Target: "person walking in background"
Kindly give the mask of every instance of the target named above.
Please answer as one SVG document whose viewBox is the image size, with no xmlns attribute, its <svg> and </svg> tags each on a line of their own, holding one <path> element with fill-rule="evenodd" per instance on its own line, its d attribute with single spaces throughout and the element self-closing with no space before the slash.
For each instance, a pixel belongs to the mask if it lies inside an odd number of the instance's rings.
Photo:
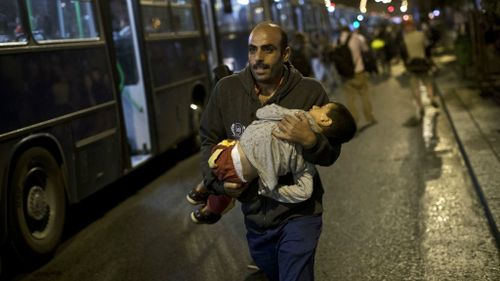
<svg viewBox="0 0 500 281">
<path fill-rule="evenodd" d="M 466 24 L 460 24 L 457 29 L 457 36 L 454 42 L 454 50 L 457 61 L 458 71 L 461 78 L 465 79 L 469 78 L 468 73 L 469 75 L 472 62 L 472 44 L 470 39 L 470 35 L 469 26 Z"/>
<path fill-rule="evenodd" d="M 358 38 L 360 38 L 364 39 L 365 44 L 369 47 L 367 51 L 362 51 L 362 56 L 364 67 L 365 72 L 370 76 L 375 76 L 379 74 L 376 57 L 374 51 L 371 47 L 373 40 L 372 36 L 370 34 L 367 30 L 364 25 L 360 25 L 355 31 L 357 33 L 362 36 Z"/>
<path fill-rule="evenodd" d="M 392 65 L 393 61 L 397 58 L 398 50 L 398 44 L 396 41 L 396 31 L 394 25 L 390 24 L 385 28 L 385 39 L 386 37 L 385 43 L 386 41 L 385 48 L 385 62 L 386 60 L 388 74 L 392 74 Z"/>
<path fill-rule="evenodd" d="M 337 55 L 338 59 L 334 59 L 339 73 L 342 77 L 343 83 L 342 89 L 346 100 L 346 105 L 358 124 L 359 121 L 359 115 L 356 104 L 359 96 L 361 100 L 363 114 L 368 126 L 378 123 L 373 114 L 371 99 L 369 95 L 369 79 L 364 66 L 362 55 L 362 53 L 368 51 L 369 48 L 366 43 L 362 35 L 350 31 L 349 27 L 343 27 L 339 36 L 338 45 L 336 48 L 341 48 L 342 45 L 347 46 L 350 52 L 350 57 L 345 53 Z M 348 70 L 340 70 L 343 68 Z"/>
<path fill-rule="evenodd" d="M 380 65 L 382 74 L 387 74 L 386 72 L 387 68 L 385 64 L 385 53 L 386 41 L 384 27 L 382 26 L 377 28 L 375 33 L 374 38 L 370 43 L 370 49 L 373 50 L 377 63 L 377 65 Z M 366 69 L 366 64 L 365 66 L 365 71 Z"/>
<path fill-rule="evenodd" d="M 430 75 L 432 64 L 427 57 L 425 49 L 427 44 L 425 34 L 421 31 L 417 30 L 413 20 L 404 21 L 403 28 L 403 43 L 402 56 L 404 60 L 406 69 L 410 74 L 410 89 L 417 109 L 415 121 L 420 122 L 424 113 L 424 108 L 422 102 L 422 98 L 420 88 L 420 83 L 422 83 L 426 90 L 427 96 L 433 105 L 437 107 L 437 103 L 435 100 L 433 88 L 433 80 L 432 75 Z"/>
<path fill-rule="evenodd" d="M 243 187 L 239 184 L 219 181 L 214 175 L 208 164 L 214 146 L 224 139 L 239 139 L 244 130 L 256 117 L 256 111 L 265 105 L 275 103 L 286 108 L 307 110 L 314 105 L 321 106 L 329 102 L 328 96 L 320 83 L 315 79 L 304 77 L 288 63 L 291 51 L 289 46 L 286 32 L 278 25 L 268 22 L 264 22 L 257 25 L 251 32 L 248 42 L 248 64 L 242 71 L 224 78 L 217 83 L 202 116 L 200 131 L 202 142 L 200 163 L 203 172 L 204 184 L 212 194 L 227 194 L 240 200 L 247 233 L 247 241 L 251 255 L 256 264 L 271 281 L 314 280 L 314 258 L 322 227 L 322 197 L 324 192 L 320 178 L 317 172 L 313 178 L 313 191 L 311 197 L 303 202 L 292 204 L 283 203 L 259 194 L 258 180 L 254 180 Z M 302 154 L 305 160 L 315 165 L 329 166 L 335 162 L 339 155 L 341 145 L 320 134 L 313 133 L 304 114 L 288 115 L 278 123 L 280 133 L 273 133 L 276 137 L 298 144 L 303 148 Z M 277 179 L 279 184 L 293 184 L 293 178 L 290 173 Z"/>
<path fill-rule="evenodd" d="M 337 76 L 327 55 L 329 51 L 333 47 L 327 36 L 319 33 L 313 33 L 312 39 L 314 54 L 312 60 L 313 69 L 314 73 L 314 77 L 323 84 L 328 93 L 332 94 L 338 83 Z"/>
<path fill-rule="evenodd" d="M 396 45 L 394 37 L 392 33 L 392 28 L 390 25 L 386 26 L 381 26 L 376 38 L 372 43 L 379 42 L 379 49 L 377 55 L 379 61 L 381 65 L 382 74 L 389 76 L 391 73 L 391 63 L 394 57 L 395 53 Z"/>
<path fill-rule="evenodd" d="M 312 51 L 305 34 L 301 32 L 296 32 L 290 44 L 291 48 L 291 56 L 290 61 L 292 65 L 300 71 L 303 76 L 308 77 L 314 77 L 314 73 L 312 67 Z"/>
</svg>

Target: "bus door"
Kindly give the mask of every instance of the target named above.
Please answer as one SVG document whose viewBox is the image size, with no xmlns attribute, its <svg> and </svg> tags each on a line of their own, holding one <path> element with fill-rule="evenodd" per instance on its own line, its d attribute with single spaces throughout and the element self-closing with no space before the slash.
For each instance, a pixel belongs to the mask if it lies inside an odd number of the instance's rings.
<svg viewBox="0 0 500 281">
<path fill-rule="evenodd" d="M 200 3 L 203 23 L 202 27 L 204 32 L 205 40 L 207 43 L 207 59 L 210 70 L 213 70 L 219 65 L 222 64 L 223 59 L 222 54 L 220 43 L 220 35 L 215 13 L 214 14 L 215 9 L 211 3 L 213 1 L 207 0 L 202 0 Z M 215 78 L 213 71 L 211 71 L 211 80 L 212 82 Z"/>
<path fill-rule="evenodd" d="M 132 2 L 134 0 L 111 0 L 110 4 L 112 16 L 113 40 L 114 40 L 119 78 L 119 87 L 121 94 L 122 111 L 124 116 L 125 129 L 131 155 L 131 163 L 133 167 L 141 163 L 151 157 L 151 136 L 148 115 L 148 110 L 143 75 L 143 71 L 141 67 L 141 58 L 138 40 L 137 29 Z"/>
</svg>

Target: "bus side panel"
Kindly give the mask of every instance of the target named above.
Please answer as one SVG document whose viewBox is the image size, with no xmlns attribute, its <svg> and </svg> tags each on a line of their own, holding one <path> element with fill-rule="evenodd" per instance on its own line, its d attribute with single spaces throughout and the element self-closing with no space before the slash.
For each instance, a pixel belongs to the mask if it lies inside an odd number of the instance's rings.
<svg viewBox="0 0 500 281">
<path fill-rule="evenodd" d="M 189 120 L 188 111 L 185 104 L 189 104 L 191 97 L 184 93 L 189 93 L 188 85 L 182 85 L 177 87 L 172 88 L 162 91 L 156 92 L 155 98 L 156 104 L 155 108 L 157 124 L 156 128 L 158 135 L 158 145 L 161 152 L 165 151 L 177 143 L 183 138 L 190 136 Z"/>
<path fill-rule="evenodd" d="M 188 37 L 174 40 L 169 39 L 148 41 L 146 46 L 148 53 L 148 57 L 153 86 L 154 104 L 156 126 L 155 126 L 158 137 L 158 146 L 161 153 L 170 148 L 181 140 L 188 137 L 193 133 L 190 122 L 190 105 L 192 101 L 192 90 L 194 84 L 202 78 L 204 85 L 208 85 L 208 78 L 206 72 L 206 57 L 200 37 Z"/>
<path fill-rule="evenodd" d="M 111 107 L 98 111 L 78 119 L 72 122 L 72 131 L 75 143 L 74 153 L 77 160 L 75 164 L 76 179 L 78 187 L 77 196 L 81 199 L 93 193 L 117 179 L 123 175 L 123 161 L 120 148 L 120 137 L 118 127 L 118 121 L 116 117 L 116 104 Z"/>
</svg>

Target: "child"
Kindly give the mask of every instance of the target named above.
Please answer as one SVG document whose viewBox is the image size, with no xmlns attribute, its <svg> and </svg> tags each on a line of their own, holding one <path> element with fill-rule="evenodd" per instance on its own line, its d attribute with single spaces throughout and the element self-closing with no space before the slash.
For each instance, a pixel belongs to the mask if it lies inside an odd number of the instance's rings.
<svg viewBox="0 0 500 281">
<path fill-rule="evenodd" d="M 340 144 L 349 141 L 354 135 L 356 131 L 356 124 L 350 112 L 341 103 L 331 102 L 320 107 L 315 105 L 308 111 L 286 109 L 275 104 L 266 105 L 257 111 L 257 120 L 253 121 L 246 129 L 239 140 L 225 140 L 216 145 L 209 160 L 209 164 L 219 181 L 237 183 L 243 185 L 252 182 L 255 178 L 259 178 L 259 194 L 286 203 L 297 203 L 307 200 L 312 194 L 313 177 L 316 172 L 315 166 L 305 161 L 302 156 L 302 147 L 273 136 L 272 132 L 280 129 L 277 124 L 284 116 L 304 112 L 312 129 L 315 133 L 321 133 L 330 139 Z M 187 200 L 192 204 L 205 204 L 190 214 L 193 222 L 211 224 L 218 221 L 223 213 L 232 207 L 233 198 L 227 195 L 211 195 L 201 182 L 187 195 Z M 294 185 L 278 185 L 278 177 L 293 172 Z"/>
</svg>

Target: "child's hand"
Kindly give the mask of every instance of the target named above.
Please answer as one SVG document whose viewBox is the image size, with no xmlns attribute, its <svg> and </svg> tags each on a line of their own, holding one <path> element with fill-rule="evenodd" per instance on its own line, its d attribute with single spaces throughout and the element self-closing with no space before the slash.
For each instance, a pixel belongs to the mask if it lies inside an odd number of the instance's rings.
<svg viewBox="0 0 500 281">
<path fill-rule="evenodd" d="M 309 123 L 307 118 L 303 112 L 299 112 L 294 115 L 286 115 L 278 124 L 279 130 L 274 130 L 272 134 L 276 137 L 285 140 L 300 144 L 303 147 L 307 149 L 312 147 L 317 143 L 317 138 L 315 134 L 312 130 Z"/>
</svg>

